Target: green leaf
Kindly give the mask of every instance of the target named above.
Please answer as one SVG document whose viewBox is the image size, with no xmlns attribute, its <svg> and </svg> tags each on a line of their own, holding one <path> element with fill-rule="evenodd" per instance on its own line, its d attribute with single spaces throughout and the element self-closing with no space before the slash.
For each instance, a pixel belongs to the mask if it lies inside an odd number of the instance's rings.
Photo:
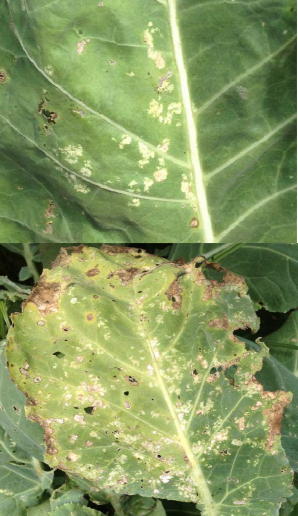
<svg viewBox="0 0 298 516">
<path fill-rule="evenodd" d="M 277 360 L 270 353 L 270 356 L 264 358 L 262 370 L 256 373 L 256 377 L 266 390 L 271 391 L 281 390 L 282 391 L 290 391 L 293 395 L 291 403 L 284 409 L 284 415 L 282 421 L 281 431 L 282 443 L 292 468 L 298 473 L 297 428 L 298 396 L 298 380 L 282 363 Z M 262 348 L 257 344 L 245 339 L 239 338 L 244 341 L 248 347 L 260 351 Z"/>
<path fill-rule="evenodd" d="M 244 240 L 279 242 L 296 241 L 294 218 L 296 200 L 294 167 L 295 163 L 295 63 L 296 21 L 294 0 L 263 0 L 259 5 L 253 2 L 173 0 L 115 0 L 83 2 L 74 9 L 72 0 L 51 3 L 47 0 L 5 0 L 1 5 L 1 161 L 1 191 L 8 192 L 1 200 L 0 240 L 7 242 L 61 242 L 66 241 L 109 242 L 239 242 Z"/>
<path fill-rule="evenodd" d="M 166 515 L 169 516 L 200 516 L 200 511 L 196 508 L 194 504 L 185 503 L 173 501 L 164 501 L 164 507 L 166 511 Z"/>
<path fill-rule="evenodd" d="M 44 453 L 43 438 L 43 432 L 39 425 L 26 419 L 24 411 L 24 406 L 26 399 L 24 395 L 18 390 L 15 384 L 11 381 L 4 354 L 5 341 L 0 343 L 0 424 L 13 440 L 29 454 L 42 461 Z"/>
<path fill-rule="evenodd" d="M 65 251 L 60 255 L 53 270 L 46 271 L 24 307 L 24 313 L 14 316 L 14 327 L 10 330 L 7 356 L 12 377 L 20 389 L 26 391 L 31 401 L 27 408 L 28 417 L 43 424 L 47 446 L 46 460 L 50 465 L 90 480 L 100 489 L 111 489 L 117 493 L 195 502 L 204 516 L 230 516 L 232 509 L 235 516 L 265 512 L 273 516 L 283 499 L 290 495 L 291 473 L 280 441 L 275 417 L 281 417 L 283 407 L 289 403 L 290 397 L 287 393 L 277 392 L 268 397 L 252 376 L 261 366 L 268 349 L 263 346 L 261 353 L 246 350 L 244 344 L 232 335 L 235 329 L 249 326 L 256 332 L 258 322 L 243 279 L 227 272 L 222 283 L 208 281 L 194 261 L 182 267 L 136 249 L 103 246 L 100 250 L 82 246 L 70 255 Z M 233 384 L 223 373 L 233 366 L 237 369 Z"/>
<path fill-rule="evenodd" d="M 298 244 L 245 244 L 240 248 L 238 248 L 233 252 L 220 260 L 221 265 L 228 268 L 235 273 L 245 278 L 249 288 L 249 293 L 253 300 L 257 302 L 261 302 L 268 310 L 272 311 L 285 312 L 298 306 Z M 181 257 L 188 261 L 196 256 L 208 253 L 209 258 L 221 250 L 216 246 L 204 246 L 200 244 L 188 246 L 189 245 L 173 245 L 170 255 L 168 259 L 175 260 Z"/>
<path fill-rule="evenodd" d="M 46 500 L 46 501 L 36 506 L 31 507 L 27 509 L 27 511 L 26 516 L 47 516 L 50 514 L 51 510 L 51 508 L 49 500 Z"/>
<path fill-rule="evenodd" d="M 53 477 L 53 472 L 49 471 L 42 471 L 39 461 L 31 457 L 15 444 L 0 426 L 0 498 L 1 516 L 26 516 L 26 507 L 37 504 L 44 490 L 51 485 Z"/>
<path fill-rule="evenodd" d="M 31 277 L 32 277 L 32 273 L 28 267 L 26 266 L 24 267 L 22 267 L 19 273 L 19 281 L 25 281 Z"/>
<path fill-rule="evenodd" d="M 5 290 L 0 290 L 0 299 L 7 300 L 14 302 L 18 300 L 23 299 L 22 300 L 27 298 L 31 291 L 30 287 L 28 287 L 24 288 L 22 285 L 18 285 L 18 284 L 10 280 L 5 276 L 0 276 L 0 286 L 4 286 Z"/>
<path fill-rule="evenodd" d="M 267 344 L 270 348 L 270 352 L 274 357 L 285 365 L 292 373 L 298 377 L 298 310 L 290 313 L 288 318 L 281 328 L 267 336 L 265 339 Z"/>
<path fill-rule="evenodd" d="M 50 502 L 52 510 L 67 503 L 75 503 L 81 505 L 87 505 L 87 499 L 83 497 L 85 493 L 79 490 L 71 487 L 71 484 L 67 482 L 67 483 L 63 484 L 59 489 L 57 489 L 52 493 Z"/>
<path fill-rule="evenodd" d="M 124 501 L 123 505 L 123 509 L 125 516 L 166 516 L 166 514 L 161 501 L 150 498 L 145 498 L 137 495 L 135 496 L 129 497 Z"/>
<path fill-rule="evenodd" d="M 286 503 L 282 505 L 279 516 L 297 516 L 298 502 L 298 489 L 295 487 L 293 488 L 294 492 L 292 496 Z"/>
<path fill-rule="evenodd" d="M 68 503 L 55 509 L 55 510 L 51 512 L 51 516 L 104 516 L 103 513 L 94 510 L 87 507 L 82 506 L 78 504 L 70 503 Z"/>
</svg>

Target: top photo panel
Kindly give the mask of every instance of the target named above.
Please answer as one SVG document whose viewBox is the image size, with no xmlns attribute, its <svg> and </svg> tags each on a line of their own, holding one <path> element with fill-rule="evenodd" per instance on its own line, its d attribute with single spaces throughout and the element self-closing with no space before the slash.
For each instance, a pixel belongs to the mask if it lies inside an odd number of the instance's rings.
<svg viewBox="0 0 298 516">
<path fill-rule="evenodd" d="M 154 242 L 217 243 L 250 242 L 297 243 L 296 178 L 296 1 L 289 0 L 2 0 L 0 7 L 1 30 L 0 35 L 0 242 L 71 242 L 147 243 Z"/>
</svg>

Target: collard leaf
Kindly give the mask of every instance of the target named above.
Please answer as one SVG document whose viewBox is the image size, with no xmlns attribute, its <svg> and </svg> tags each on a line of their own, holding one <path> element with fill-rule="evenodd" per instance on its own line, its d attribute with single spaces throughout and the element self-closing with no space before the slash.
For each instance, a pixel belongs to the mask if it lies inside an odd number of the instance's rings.
<svg viewBox="0 0 298 516">
<path fill-rule="evenodd" d="M 0 498 L 1 516 L 25 516 L 27 507 L 37 504 L 44 490 L 48 488 L 52 483 L 53 475 L 51 471 L 46 472 L 42 470 L 37 460 L 31 457 L 15 444 L 0 426 Z"/>
<path fill-rule="evenodd" d="M 42 503 L 36 506 L 31 507 L 27 509 L 27 511 L 26 516 L 48 516 L 51 512 L 51 508 L 49 500 L 47 500 Z"/>
<path fill-rule="evenodd" d="M 123 505 L 123 509 L 125 516 L 166 516 L 166 514 L 161 501 L 151 498 L 146 497 L 142 497 L 138 495 L 134 495 L 136 496 L 129 497 L 124 501 Z"/>
<path fill-rule="evenodd" d="M 70 256 L 65 250 L 56 261 L 54 270 L 46 271 L 24 307 L 24 312 L 14 317 L 14 328 L 10 331 L 7 355 L 12 377 L 20 389 L 26 392 L 29 400 L 27 416 L 44 426 L 47 449 L 46 460 L 50 465 L 90 480 L 101 489 L 111 489 L 117 493 L 172 499 L 196 503 L 204 516 L 244 516 L 275 515 L 283 498 L 290 495 L 291 473 L 280 441 L 279 430 L 283 409 L 291 399 L 286 392 L 265 393 L 253 375 L 261 366 L 268 349 L 264 347 L 260 353 L 248 350 L 233 334 L 234 329 L 249 326 L 256 332 L 258 323 L 244 280 L 226 271 L 223 283 L 207 280 L 195 261 L 183 266 L 149 255 L 137 249 L 104 246 L 99 250 L 80 246 Z M 237 366 L 234 382 L 225 377 L 225 369 Z"/>
<path fill-rule="evenodd" d="M 184 0 L 115 0 L 82 2 L 74 9 L 72 0 L 53 2 L 46 0 L 6 0 L 1 3 L 0 67 L 1 151 L 1 190 L 10 193 L 1 200 L 0 241 L 58 242 L 83 240 L 90 242 L 154 242 L 297 241 L 294 224 L 295 202 L 295 129 L 295 43 L 296 20 L 294 0 L 264 0 L 260 3 L 224 1 L 219 2 Z"/>
<path fill-rule="evenodd" d="M 237 274 L 244 277 L 249 287 L 249 293 L 253 300 L 257 302 L 262 302 L 267 309 L 273 312 L 285 312 L 298 306 L 298 244 L 245 244 L 227 256 L 219 260 L 221 264 Z M 197 244 L 189 245 L 179 244 L 172 247 L 169 259 L 174 260 L 178 259 L 182 257 L 187 261 L 200 254 L 209 256 L 222 250 L 218 246 Z"/>
<path fill-rule="evenodd" d="M 285 365 L 294 375 L 298 377 L 298 310 L 290 313 L 288 318 L 281 328 L 266 337 L 266 343 L 270 348 L 270 352 L 274 357 Z M 298 298 L 297 303 L 298 305 Z"/>
<path fill-rule="evenodd" d="M 67 482 L 53 492 L 50 500 L 51 508 L 54 509 L 67 503 L 77 503 L 75 504 L 86 506 L 88 502 L 86 498 L 84 498 L 84 492 L 77 489 L 71 487 L 68 482 Z"/>
<path fill-rule="evenodd" d="M 19 391 L 14 383 L 10 379 L 5 357 L 4 352 L 5 341 L 0 342 L 0 425 L 20 447 L 30 455 L 37 458 L 42 461 L 44 453 L 43 438 L 43 432 L 39 425 L 26 419 L 24 411 L 24 406 L 26 399 L 24 395 Z"/>
<path fill-rule="evenodd" d="M 78 504 L 70 503 L 68 503 L 55 509 L 55 510 L 50 513 L 51 516 L 104 516 L 101 512 L 82 506 Z"/>
</svg>

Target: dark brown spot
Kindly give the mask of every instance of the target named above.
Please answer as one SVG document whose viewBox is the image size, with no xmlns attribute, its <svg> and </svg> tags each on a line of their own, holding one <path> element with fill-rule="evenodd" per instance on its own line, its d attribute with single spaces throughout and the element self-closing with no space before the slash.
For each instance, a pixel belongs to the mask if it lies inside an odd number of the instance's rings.
<svg viewBox="0 0 298 516">
<path fill-rule="evenodd" d="M 86 276 L 90 277 L 94 277 L 98 275 L 100 271 L 99 270 L 97 267 L 95 267 L 89 270 L 85 273 L 86 275 Z"/>
<path fill-rule="evenodd" d="M 0 72 L 0 82 L 2 83 L 6 82 L 7 77 L 5 72 L 2 70 Z"/>
<path fill-rule="evenodd" d="M 190 223 L 190 227 L 198 228 L 197 227 L 199 226 L 199 222 L 197 218 L 192 218 L 192 219 Z"/>
<path fill-rule="evenodd" d="M 94 315 L 90 313 L 88 314 L 87 315 L 87 319 L 88 321 L 92 321 L 94 319 Z"/>
</svg>

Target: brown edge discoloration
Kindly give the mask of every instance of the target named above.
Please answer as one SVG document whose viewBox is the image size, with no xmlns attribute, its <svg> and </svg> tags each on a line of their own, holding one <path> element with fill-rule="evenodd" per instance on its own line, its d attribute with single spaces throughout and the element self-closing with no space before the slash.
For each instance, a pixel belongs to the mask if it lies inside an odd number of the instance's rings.
<svg viewBox="0 0 298 516">
<path fill-rule="evenodd" d="M 33 289 L 31 293 L 22 305 L 23 312 L 28 303 L 34 303 L 37 307 L 39 311 L 42 315 L 46 315 L 58 311 L 58 301 L 61 294 L 61 285 L 57 282 L 47 282 L 45 273 L 40 278 L 38 283 Z"/>
<path fill-rule="evenodd" d="M 141 274 L 145 272 L 147 272 L 142 269 L 131 267 L 132 268 L 127 268 L 122 270 L 118 270 L 114 271 L 113 276 L 118 276 L 121 281 L 122 286 L 129 284 L 133 279 L 136 275 Z"/>
<path fill-rule="evenodd" d="M 57 443 L 56 442 L 53 436 L 54 436 L 54 431 L 51 426 L 52 420 L 47 420 L 35 415 L 31 414 L 29 417 L 30 420 L 35 422 L 37 423 L 44 428 L 44 435 L 43 439 L 46 447 L 46 453 L 50 455 L 55 455 L 59 452 L 55 445 Z"/>
<path fill-rule="evenodd" d="M 288 392 L 282 391 L 265 391 L 261 394 L 263 399 L 269 399 L 274 402 L 271 407 L 263 411 L 265 415 L 269 424 L 270 430 L 269 436 L 267 440 L 267 444 L 266 448 L 269 452 L 275 443 L 276 437 L 280 435 L 281 431 L 281 427 L 284 410 L 289 404 L 291 401 L 291 397 Z"/>
</svg>

